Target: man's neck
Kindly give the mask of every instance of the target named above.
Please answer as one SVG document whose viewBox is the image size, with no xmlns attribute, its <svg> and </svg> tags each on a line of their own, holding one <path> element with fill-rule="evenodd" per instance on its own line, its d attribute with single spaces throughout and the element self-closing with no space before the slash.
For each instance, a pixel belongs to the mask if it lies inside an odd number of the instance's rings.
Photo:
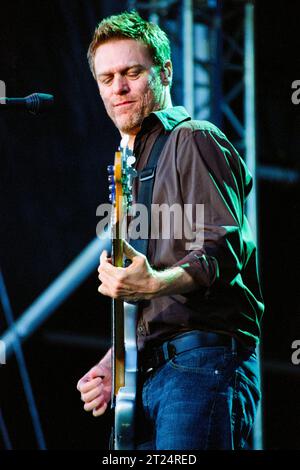
<svg viewBox="0 0 300 470">
<path fill-rule="evenodd" d="M 129 139 L 128 144 L 129 149 L 133 150 L 134 146 L 135 139 L 136 135 L 129 135 Z"/>
<path fill-rule="evenodd" d="M 134 149 L 134 146 L 135 138 L 138 133 L 140 129 L 139 128 L 137 132 L 136 129 L 134 134 L 127 134 L 128 138 L 128 144 L 127 142 L 128 147 L 132 150 Z M 171 100 L 169 100 L 167 106 L 163 106 L 160 110 L 160 111 L 164 109 L 173 107 Z M 120 132 L 123 140 L 125 134 L 121 132 Z"/>
</svg>

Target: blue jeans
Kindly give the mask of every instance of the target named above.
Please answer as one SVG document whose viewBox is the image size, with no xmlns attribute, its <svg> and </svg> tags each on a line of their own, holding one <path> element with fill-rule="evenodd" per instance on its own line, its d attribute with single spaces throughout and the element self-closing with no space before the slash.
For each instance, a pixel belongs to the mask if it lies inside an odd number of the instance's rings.
<svg viewBox="0 0 300 470">
<path fill-rule="evenodd" d="M 197 348 L 178 354 L 155 371 L 145 376 L 140 378 L 136 425 L 137 445 L 137 450 L 179 450 L 242 449 L 249 434 L 254 421 L 257 405 L 260 398 L 256 353 L 250 350 L 233 351 L 228 347 L 197 347 Z"/>
</svg>

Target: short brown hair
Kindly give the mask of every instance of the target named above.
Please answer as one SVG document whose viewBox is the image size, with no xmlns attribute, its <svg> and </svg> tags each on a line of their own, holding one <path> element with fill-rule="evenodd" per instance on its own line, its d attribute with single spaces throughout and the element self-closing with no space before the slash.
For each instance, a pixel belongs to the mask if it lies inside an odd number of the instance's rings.
<svg viewBox="0 0 300 470">
<path fill-rule="evenodd" d="M 141 42 L 148 47 L 154 64 L 162 67 L 166 61 L 171 59 L 170 42 L 165 32 L 157 25 L 142 19 L 140 15 L 134 10 L 129 12 L 124 12 L 120 14 L 111 16 L 104 19 L 100 22 L 95 31 L 92 42 L 89 47 L 87 56 L 92 73 L 95 79 L 94 59 L 97 48 L 102 44 L 113 39 L 122 39 L 127 38 L 136 40 Z"/>
</svg>

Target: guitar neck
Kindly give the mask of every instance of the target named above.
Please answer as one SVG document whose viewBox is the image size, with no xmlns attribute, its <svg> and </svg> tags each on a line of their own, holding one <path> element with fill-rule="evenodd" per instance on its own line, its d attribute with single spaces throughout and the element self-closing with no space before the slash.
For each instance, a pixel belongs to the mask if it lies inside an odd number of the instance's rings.
<svg viewBox="0 0 300 470">
<path fill-rule="evenodd" d="M 112 218 L 111 222 L 112 232 L 112 264 L 117 267 L 123 267 L 123 238 L 125 238 L 123 231 L 125 222 L 125 229 L 127 220 L 128 208 L 132 199 L 132 179 L 138 173 L 130 166 L 135 160 L 127 146 L 121 148 L 123 149 L 115 152 L 114 166 L 109 165 L 108 169 L 110 186 L 110 200 L 113 204 Z M 112 377 L 112 407 L 115 407 L 116 398 L 121 388 L 124 388 L 126 380 L 125 355 L 125 340 L 124 321 L 126 314 L 124 316 L 124 302 L 119 299 L 112 299 Z"/>
<path fill-rule="evenodd" d="M 113 398 L 115 398 L 120 388 L 125 385 L 125 347 L 124 340 L 125 342 L 124 333 L 124 304 L 122 300 L 116 299 L 112 299 L 112 343 L 113 347 L 112 350 L 112 378 L 113 376 L 112 392 Z M 122 240 L 114 239 L 112 241 L 112 261 L 115 266 L 122 267 L 123 265 L 123 246 Z"/>
</svg>

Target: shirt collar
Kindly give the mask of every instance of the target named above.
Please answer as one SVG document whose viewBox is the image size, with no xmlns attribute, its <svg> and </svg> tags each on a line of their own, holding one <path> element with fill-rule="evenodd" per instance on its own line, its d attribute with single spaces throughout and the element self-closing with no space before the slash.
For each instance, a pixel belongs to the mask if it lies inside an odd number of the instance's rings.
<svg viewBox="0 0 300 470">
<path fill-rule="evenodd" d="M 162 125 L 166 131 L 171 131 L 179 124 L 184 121 L 192 119 L 183 106 L 176 106 L 157 111 L 151 112 L 143 121 L 140 132 L 142 133 L 149 130 L 151 128 L 159 121 Z"/>
</svg>

